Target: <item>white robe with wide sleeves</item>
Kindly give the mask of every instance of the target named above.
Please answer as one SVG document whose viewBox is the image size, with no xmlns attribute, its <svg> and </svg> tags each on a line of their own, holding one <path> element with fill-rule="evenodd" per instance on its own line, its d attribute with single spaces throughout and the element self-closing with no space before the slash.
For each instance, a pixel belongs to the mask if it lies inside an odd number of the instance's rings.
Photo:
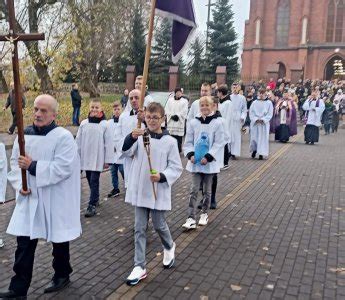
<svg viewBox="0 0 345 300">
<path fill-rule="evenodd" d="M 268 156 L 269 154 L 269 139 L 270 121 L 273 115 L 273 106 L 271 101 L 269 100 L 264 101 L 260 100 L 255 100 L 250 107 L 249 114 L 251 122 L 250 127 L 250 152 L 257 151 L 257 155 Z M 264 122 L 263 124 L 259 123 L 254 123 L 258 120 L 262 120 Z"/>
<path fill-rule="evenodd" d="M 176 100 L 172 97 L 168 99 L 165 109 L 165 111 L 167 119 L 167 128 L 170 134 L 173 135 L 180 136 L 184 136 L 185 128 L 185 122 L 187 117 L 188 111 L 188 100 L 184 98 L 178 99 L 180 100 Z M 179 119 L 176 121 L 170 118 L 174 115 L 177 115 Z"/>
<path fill-rule="evenodd" d="M 307 120 L 306 125 L 313 125 L 319 127 L 321 126 L 321 120 L 323 112 L 325 108 L 324 100 L 320 99 L 318 101 L 319 101 L 319 105 L 317 107 L 317 100 L 312 101 L 308 99 L 304 102 L 303 106 L 303 110 L 308 112 L 308 116 Z"/>
<path fill-rule="evenodd" d="M 81 233 L 80 210 L 81 185 L 80 176 L 80 159 L 77 150 L 77 146 L 71 133 L 62 127 L 57 127 L 51 131 L 45 136 L 25 135 L 25 152 L 35 161 L 37 161 L 36 172 L 36 177 L 27 172 L 27 181 L 31 194 L 27 196 L 23 196 L 18 192 L 22 188 L 21 179 L 21 171 L 18 165 L 19 150 L 17 138 L 14 144 L 11 160 L 11 170 L 8 175 L 8 178 L 16 192 L 16 205 L 7 230 L 7 233 L 17 236 L 27 236 L 33 239 L 39 238 L 58 243 L 74 240 L 79 237 Z"/>
<path fill-rule="evenodd" d="M 7 158 L 6 154 L 5 145 L 2 143 L 0 143 L 0 202 L 5 202 L 6 189 L 7 185 Z"/>
<path fill-rule="evenodd" d="M 113 139 L 107 139 L 106 133 L 107 129 L 107 121 L 103 120 L 99 123 L 90 123 L 88 119 L 84 119 L 81 123 L 77 133 L 76 140 L 78 147 L 78 152 L 80 156 L 81 160 L 81 170 L 86 171 L 96 171 L 101 172 L 103 171 L 106 158 L 111 155 L 108 153 L 113 153 L 113 149 L 111 149 L 113 144 Z"/>
<path fill-rule="evenodd" d="M 186 170 L 192 173 L 197 173 L 214 174 L 220 172 L 221 163 L 216 159 L 220 159 L 219 151 L 224 151 L 224 147 L 226 143 L 224 131 L 223 119 L 219 117 L 211 120 L 210 124 L 202 124 L 197 118 L 193 119 L 187 127 L 187 131 L 183 148 L 184 154 L 186 157 L 188 153 L 195 152 L 195 144 L 199 139 L 202 133 L 207 134 L 209 141 L 209 149 L 208 153 L 215 159 L 211 162 L 209 162 L 205 165 L 197 164 L 193 164 L 189 159 L 186 166 Z"/>
<path fill-rule="evenodd" d="M 231 140 L 230 146 L 231 154 L 236 156 L 240 156 L 241 154 L 241 137 L 242 133 L 241 130 L 247 115 L 247 105 L 245 97 L 242 95 L 236 94 L 238 95 L 232 94 L 231 97 L 230 96 L 233 106 L 233 110 L 231 126 L 230 130 Z"/>
<path fill-rule="evenodd" d="M 125 200 L 126 202 L 138 207 L 143 207 L 158 210 L 171 210 L 171 188 L 174 182 L 181 176 L 183 169 L 177 145 L 176 139 L 168 135 L 164 135 L 160 139 L 150 138 L 150 144 L 152 168 L 156 170 L 159 173 L 163 173 L 168 181 L 154 184 L 156 190 L 157 200 L 154 199 L 152 184 L 150 180 L 150 169 L 146 152 L 143 143 L 142 137 L 139 137 L 138 139 L 129 150 L 123 153 L 124 157 L 126 155 L 133 156 L 133 160 L 130 168 L 128 184 Z"/>
</svg>

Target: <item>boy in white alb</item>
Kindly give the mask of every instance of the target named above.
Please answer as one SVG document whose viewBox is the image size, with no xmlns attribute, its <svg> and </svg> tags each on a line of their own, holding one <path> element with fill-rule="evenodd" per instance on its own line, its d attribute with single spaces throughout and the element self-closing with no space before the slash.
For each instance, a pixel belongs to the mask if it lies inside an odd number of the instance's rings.
<svg viewBox="0 0 345 300">
<path fill-rule="evenodd" d="M 121 103 L 119 101 L 115 101 L 113 105 L 113 114 L 112 118 L 108 120 L 107 125 L 106 138 L 110 145 L 110 150 L 114 151 L 107 151 L 108 156 L 106 157 L 105 162 L 110 165 L 110 168 L 113 188 L 108 195 L 108 197 L 115 197 L 120 194 L 119 183 L 118 173 L 120 172 L 124 180 L 123 162 L 119 158 L 120 151 L 117 150 L 115 143 L 116 139 L 115 135 L 122 109 Z"/>
<path fill-rule="evenodd" d="M 97 213 L 96 208 L 99 204 L 99 186 L 100 174 L 107 165 L 105 163 L 106 156 L 108 156 L 107 151 L 110 151 L 111 145 L 111 141 L 106 138 L 107 123 L 100 101 L 96 100 L 91 100 L 89 107 L 89 114 L 88 118 L 82 121 L 78 130 L 76 138 L 76 142 L 78 146 L 78 150 L 81 160 L 81 170 L 85 171 L 87 180 L 90 188 L 90 195 L 89 204 L 84 217 L 92 217 Z"/>
<path fill-rule="evenodd" d="M 151 103 L 146 109 L 145 118 L 148 128 L 145 132 L 143 129 L 135 129 L 124 138 L 122 149 L 124 156 L 131 156 L 133 159 L 130 171 L 125 201 L 131 204 L 135 207 L 135 245 L 134 268 L 127 280 L 127 285 L 135 285 L 147 276 L 145 266 L 146 238 L 146 234 L 150 213 L 152 219 L 153 227 L 158 234 L 162 242 L 164 251 L 163 264 L 164 268 L 172 268 L 175 258 L 175 244 L 172 239 L 170 231 L 165 219 L 165 212 L 171 209 L 171 188 L 173 184 L 181 175 L 183 170 L 176 140 L 170 136 L 168 130 L 162 130 L 161 125 L 164 120 L 165 110 L 159 103 Z M 151 155 L 152 169 L 150 168 L 143 140 L 144 132 L 150 144 L 150 151 Z M 155 189 L 157 198 L 155 199 L 153 188 Z"/>
<path fill-rule="evenodd" d="M 184 145 L 184 153 L 188 160 L 186 168 L 192 175 L 192 185 L 191 190 L 187 222 L 181 226 L 187 229 L 192 229 L 196 228 L 196 219 L 197 197 L 201 181 L 203 181 L 204 200 L 200 217 L 199 225 L 207 225 L 208 221 L 208 217 L 207 213 L 210 203 L 212 178 L 215 174 L 220 172 L 220 163 L 216 160 L 219 156 L 220 151 L 222 151 L 225 144 L 224 130 L 223 121 L 214 112 L 214 103 L 212 97 L 201 97 L 199 103 L 201 116 L 191 120 L 187 128 L 187 132 Z"/>
</svg>

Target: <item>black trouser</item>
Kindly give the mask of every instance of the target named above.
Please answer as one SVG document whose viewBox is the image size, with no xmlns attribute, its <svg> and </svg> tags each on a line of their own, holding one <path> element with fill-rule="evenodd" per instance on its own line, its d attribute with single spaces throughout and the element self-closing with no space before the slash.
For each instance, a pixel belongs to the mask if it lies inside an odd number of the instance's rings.
<svg viewBox="0 0 345 300">
<path fill-rule="evenodd" d="M 99 200 L 99 186 L 100 172 L 98 171 L 86 171 L 86 176 L 90 189 L 90 194 L 89 205 L 91 205 L 95 206 Z"/>
<path fill-rule="evenodd" d="M 171 135 L 173 137 L 177 140 L 178 144 L 178 149 L 181 154 L 182 150 L 182 144 L 183 136 Z"/>
<path fill-rule="evenodd" d="M 229 148 L 228 144 L 226 144 L 224 148 L 224 165 L 228 165 L 230 155 Z"/>
<path fill-rule="evenodd" d="M 34 259 L 35 252 L 38 240 L 36 239 L 30 240 L 30 237 L 17 236 L 17 248 L 15 254 L 15 260 L 13 268 L 15 275 L 11 279 L 9 290 L 12 290 L 18 294 L 23 296 L 26 295 L 29 288 L 31 282 L 33 269 Z M 69 277 L 73 270 L 72 269 L 70 263 L 69 246 L 69 242 L 62 243 L 53 243 L 53 251 L 52 253 L 53 257 L 53 261 L 52 265 L 54 269 L 55 273 L 53 279 L 58 278 L 64 278 Z"/>
<path fill-rule="evenodd" d="M 9 130 L 12 134 L 14 132 L 17 125 L 17 119 L 16 112 L 12 111 L 12 124 L 9 129 Z"/>
</svg>

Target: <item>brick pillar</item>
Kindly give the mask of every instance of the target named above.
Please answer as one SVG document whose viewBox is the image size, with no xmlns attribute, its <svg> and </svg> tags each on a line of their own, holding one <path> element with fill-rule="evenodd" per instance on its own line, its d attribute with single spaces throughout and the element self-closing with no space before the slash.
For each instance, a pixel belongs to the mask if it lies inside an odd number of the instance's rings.
<svg viewBox="0 0 345 300">
<path fill-rule="evenodd" d="M 130 91 L 134 89 L 135 85 L 135 66 L 133 65 L 128 65 L 126 68 L 126 88 Z"/>
<path fill-rule="evenodd" d="M 169 91 L 171 92 L 175 90 L 175 89 L 178 85 L 179 80 L 178 75 L 178 66 L 170 66 L 169 71 Z"/>
<path fill-rule="evenodd" d="M 216 71 L 216 81 L 218 86 L 222 84 L 226 84 L 226 78 L 227 80 L 226 75 L 227 75 L 226 70 L 226 66 L 217 66 Z"/>
</svg>

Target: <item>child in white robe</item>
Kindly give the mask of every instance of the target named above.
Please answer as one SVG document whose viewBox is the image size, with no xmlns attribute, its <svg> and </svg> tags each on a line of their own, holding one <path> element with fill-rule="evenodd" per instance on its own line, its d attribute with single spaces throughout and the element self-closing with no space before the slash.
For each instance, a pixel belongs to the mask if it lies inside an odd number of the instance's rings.
<svg viewBox="0 0 345 300">
<path fill-rule="evenodd" d="M 175 244 L 172 239 L 170 231 L 165 219 L 165 212 L 171 209 L 171 188 L 173 184 L 181 175 L 183 170 L 176 140 L 170 136 L 167 130 L 162 130 L 161 126 L 165 114 L 164 109 L 159 103 L 151 103 L 146 109 L 145 116 L 145 120 L 148 127 L 147 131 L 140 129 L 134 129 L 131 133 L 126 136 L 122 146 L 123 156 L 129 156 L 133 157 L 130 171 L 125 201 L 131 204 L 135 207 L 135 245 L 134 268 L 126 281 L 128 285 L 135 285 L 147 276 L 145 266 L 146 238 L 146 234 L 150 213 L 152 220 L 154 229 L 158 234 L 162 242 L 164 251 L 163 262 L 164 268 L 171 268 L 175 260 Z M 145 131 L 150 142 L 150 151 L 151 155 L 152 169 L 150 169 L 147 155 L 143 141 L 143 135 Z M 155 199 L 153 188 L 155 189 L 157 198 Z"/>
<path fill-rule="evenodd" d="M 111 141 L 106 138 L 107 123 L 100 101 L 96 100 L 91 100 L 89 107 L 89 114 L 88 118 L 82 121 L 78 130 L 76 138 L 76 142 L 78 146 L 78 150 L 81 160 L 81 170 L 85 171 L 87 180 L 90 188 L 90 196 L 88 208 L 85 213 L 85 217 L 91 217 L 97 214 L 96 208 L 99 204 L 99 185 L 100 175 L 103 169 L 107 167 L 105 163 L 105 157 L 108 156 L 107 151 L 110 151 L 111 145 Z"/>
<path fill-rule="evenodd" d="M 210 204 L 212 179 L 215 174 L 220 172 L 219 154 L 223 149 L 225 142 L 223 121 L 214 112 L 214 103 L 212 97 L 207 96 L 201 98 L 199 102 L 201 116 L 190 121 L 187 131 L 184 147 L 184 153 L 188 160 L 186 170 L 192 173 L 192 185 L 190 195 L 188 218 L 182 227 L 188 229 L 196 229 L 196 219 L 197 197 L 201 181 L 203 182 L 204 199 L 200 216 L 199 225 L 207 225 L 208 221 L 208 216 L 207 212 Z"/>
<path fill-rule="evenodd" d="M 113 189 L 109 192 L 108 197 L 115 197 L 120 194 L 119 183 L 119 178 L 118 174 L 119 172 L 124 180 L 123 162 L 119 158 L 120 151 L 117 150 L 115 143 L 116 139 L 115 135 L 116 129 L 118 126 L 119 118 L 121 114 L 122 110 L 121 104 L 119 101 L 115 101 L 113 105 L 113 114 L 112 118 L 107 121 L 107 129 L 106 133 L 107 135 L 106 139 L 110 144 L 110 151 L 107 151 L 108 156 L 106 157 L 105 162 L 110 165 L 110 169 L 112 181 Z"/>
<path fill-rule="evenodd" d="M 259 160 L 262 160 L 265 155 L 266 158 L 269 154 L 269 139 L 270 121 L 273 115 L 273 106 L 271 101 L 266 98 L 265 91 L 264 89 L 260 89 L 258 99 L 254 101 L 250 107 L 249 115 L 251 120 L 250 131 L 250 150 L 252 153 L 252 158 L 255 158 L 258 153 L 259 157 Z"/>
</svg>

